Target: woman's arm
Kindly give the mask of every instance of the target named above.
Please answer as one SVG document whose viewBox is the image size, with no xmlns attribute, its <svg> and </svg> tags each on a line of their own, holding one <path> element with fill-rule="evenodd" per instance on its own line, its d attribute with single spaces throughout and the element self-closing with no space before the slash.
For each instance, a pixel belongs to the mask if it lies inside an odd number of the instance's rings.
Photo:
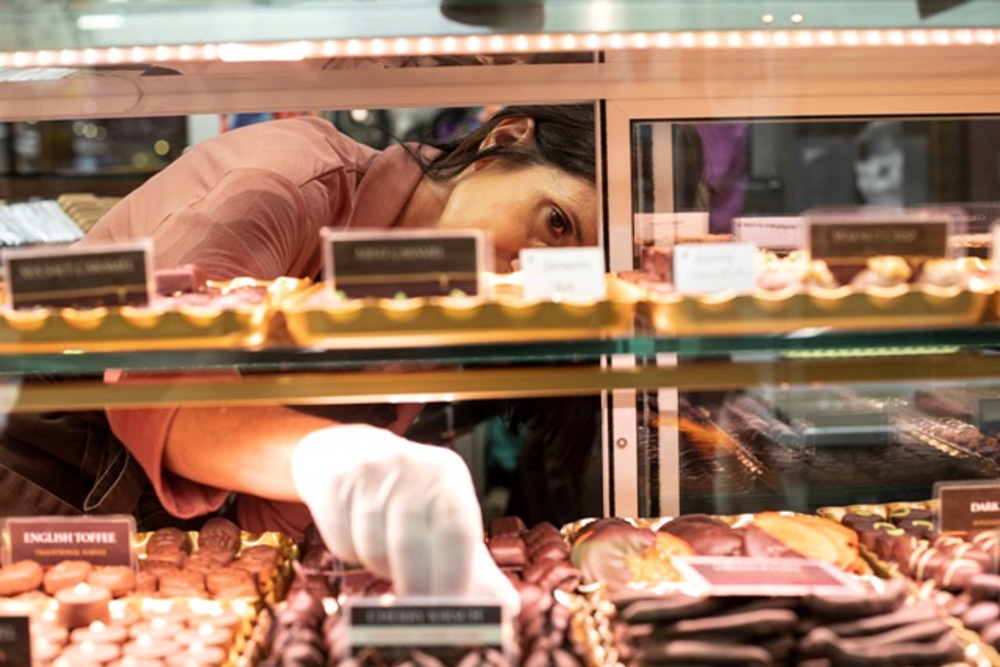
<svg viewBox="0 0 1000 667">
<path fill-rule="evenodd" d="M 208 486 L 285 501 L 299 500 L 291 480 L 290 461 L 292 448 L 308 433 L 335 425 L 332 421 L 282 406 L 236 406 L 232 407 L 184 407 L 179 409 L 173 419 L 163 453 L 163 466 L 175 475 Z"/>
</svg>

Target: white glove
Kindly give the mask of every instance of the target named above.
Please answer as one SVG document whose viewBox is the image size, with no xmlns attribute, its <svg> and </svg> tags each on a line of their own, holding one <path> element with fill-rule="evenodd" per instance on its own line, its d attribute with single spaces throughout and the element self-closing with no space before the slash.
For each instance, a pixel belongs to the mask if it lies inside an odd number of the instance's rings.
<svg viewBox="0 0 1000 667">
<path fill-rule="evenodd" d="M 398 595 L 486 595 L 498 598 L 511 614 L 519 612 L 519 597 L 509 580 L 499 571 L 483 543 L 483 527 L 474 486 L 464 461 L 451 450 L 414 443 L 385 430 L 365 425 L 341 425 L 318 430 L 301 439 L 292 453 L 291 472 L 297 493 L 310 510 L 319 531 L 330 551 L 341 559 L 362 564 L 376 574 L 391 580 Z"/>
</svg>

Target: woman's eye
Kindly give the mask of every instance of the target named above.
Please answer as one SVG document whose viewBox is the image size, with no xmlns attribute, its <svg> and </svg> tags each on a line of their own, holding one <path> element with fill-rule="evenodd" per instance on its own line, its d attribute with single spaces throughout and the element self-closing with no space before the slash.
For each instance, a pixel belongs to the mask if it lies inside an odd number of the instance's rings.
<svg viewBox="0 0 1000 667">
<path fill-rule="evenodd" d="M 562 238 L 572 232 L 572 226 L 564 213 L 559 208 L 551 208 L 549 216 L 549 227 L 551 231 L 556 238 Z"/>
</svg>

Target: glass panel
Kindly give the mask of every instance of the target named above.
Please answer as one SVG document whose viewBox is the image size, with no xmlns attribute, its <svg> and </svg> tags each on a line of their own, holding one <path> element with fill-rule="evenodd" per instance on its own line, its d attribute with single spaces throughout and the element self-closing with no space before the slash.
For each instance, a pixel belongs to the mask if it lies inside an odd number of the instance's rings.
<svg viewBox="0 0 1000 667">
<path fill-rule="evenodd" d="M 477 34 L 490 33 L 684 31 L 774 28 L 880 28 L 1000 26 L 1000 7 L 992 0 L 550 0 L 347 0 L 320 3 L 298 0 L 255 2 L 248 0 L 181 1 L 152 3 L 140 2 L 52 0 L 22 0 L 5 4 L 0 23 L 0 50 L 6 51 L 114 46 L 199 44 L 205 43 Z"/>
</svg>

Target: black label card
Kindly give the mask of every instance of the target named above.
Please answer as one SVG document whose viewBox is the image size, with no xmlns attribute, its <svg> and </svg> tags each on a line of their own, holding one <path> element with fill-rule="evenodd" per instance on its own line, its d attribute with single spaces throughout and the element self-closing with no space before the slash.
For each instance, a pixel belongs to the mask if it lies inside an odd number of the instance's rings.
<svg viewBox="0 0 1000 667">
<path fill-rule="evenodd" d="M 3 256 L 8 302 L 13 308 L 48 307 L 66 307 L 89 308 L 104 306 L 140 306 L 149 304 L 148 254 L 145 248 L 123 248 L 91 251 L 65 250 L 12 249 L 5 251 Z"/>
<path fill-rule="evenodd" d="M 409 651 L 418 650 L 435 656 L 449 664 L 457 663 L 469 650 L 493 650 L 502 653 L 505 637 L 509 635 L 504 626 L 504 617 L 498 604 L 456 604 L 412 603 L 398 600 L 390 604 L 375 599 L 361 599 L 350 602 L 347 610 L 349 651 L 351 656 L 374 653 L 389 662 L 406 659 Z"/>
<path fill-rule="evenodd" d="M 938 527 L 940 532 L 945 533 L 973 531 L 1000 527 L 1000 482 L 977 481 L 942 482 L 935 485 L 934 494 L 939 503 Z"/>
<path fill-rule="evenodd" d="M 391 233 L 377 236 L 368 234 L 326 232 L 327 278 L 333 289 L 349 298 L 381 298 L 446 296 L 458 293 L 471 296 L 479 294 L 479 279 L 483 258 L 483 237 L 478 233 L 435 234 L 431 233 Z"/>
<path fill-rule="evenodd" d="M 120 565 L 133 566 L 133 540 L 135 533 L 135 520 L 131 516 L 121 515 L 70 517 L 51 516 L 43 517 L 9 517 L 4 524 L 7 548 L 4 555 L 5 565 L 24 559 L 34 560 L 43 565 L 53 565 L 63 560 L 84 560 L 96 565 Z"/>
<path fill-rule="evenodd" d="M 881 255 L 895 255 L 912 258 L 947 257 L 950 223 L 943 220 L 926 221 L 876 222 L 855 223 L 830 221 L 815 221 L 810 225 L 809 234 L 811 254 L 814 259 L 822 259 L 836 263 L 863 263 L 870 257 Z"/>
<path fill-rule="evenodd" d="M 0 614 L 0 667 L 32 667 L 31 652 L 31 644 L 29 620 L 28 616 L 9 616 Z"/>
</svg>

